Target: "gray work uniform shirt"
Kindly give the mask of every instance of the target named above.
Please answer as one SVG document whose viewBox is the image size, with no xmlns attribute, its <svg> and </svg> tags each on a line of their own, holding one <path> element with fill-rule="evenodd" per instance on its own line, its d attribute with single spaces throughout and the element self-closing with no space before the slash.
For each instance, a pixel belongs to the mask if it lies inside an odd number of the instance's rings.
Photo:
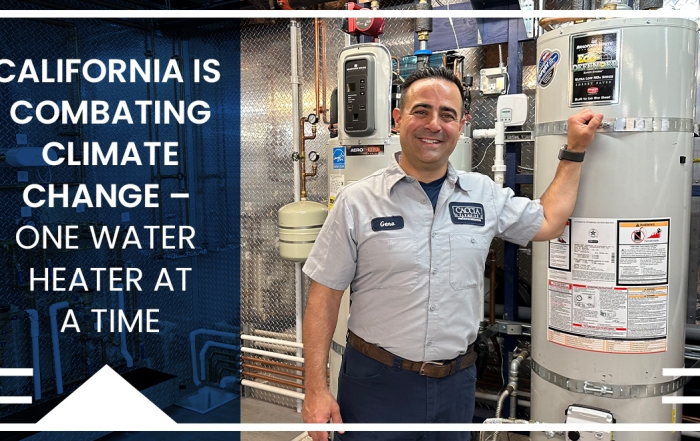
<svg viewBox="0 0 700 441">
<path fill-rule="evenodd" d="M 303 269 L 310 278 L 332 289 L 341 290 L 351 287 L 351 306 L 348 328 L 360 337 L 385 349 L 400 357 L 415 361 L 434 361 L 450 359 L 464 353 L 477 336 L 485 262 L 492 239 L 498 237 L 525 246 L 539 230 L 544 218 L 540 202 L 514 196 L 512 190 L 498 187 L 489 177 L 476 173 L 458 172 L 449 164 L 446 179 L 440 191 L 435 211 L 419 182 L 406 174 L 396 161 L 390 166 L 343 188 L 327 218 Z"/>
</svg>

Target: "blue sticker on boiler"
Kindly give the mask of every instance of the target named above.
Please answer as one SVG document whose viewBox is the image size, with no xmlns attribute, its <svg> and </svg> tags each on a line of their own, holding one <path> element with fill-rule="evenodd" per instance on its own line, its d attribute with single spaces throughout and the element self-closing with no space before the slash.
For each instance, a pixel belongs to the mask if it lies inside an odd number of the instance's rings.
<svg viewBox="0 0 700 441">
<path fill-rule="evenodd" d="M 333 147 L 333 169 L 345 169 L 345 147 Z"/>
</svg>

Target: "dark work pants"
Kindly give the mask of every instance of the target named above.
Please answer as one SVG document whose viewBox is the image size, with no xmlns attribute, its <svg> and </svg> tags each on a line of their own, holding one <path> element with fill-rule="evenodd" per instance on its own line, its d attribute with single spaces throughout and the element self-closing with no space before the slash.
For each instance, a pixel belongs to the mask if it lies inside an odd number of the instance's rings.
<svg viewBox="0 0 700 441">
<path fill-rule="evenodd" d="M 385 365 L 362 354 L 347 345 L 342 361 L 339 377 L 337 401 L 339 405 L 343 423 L 471 423 L 475 404 L 476 367 L 472 366 L 453 375 L 440 379 L 431 378 L 412 372 Z M 348 441 L 469 441 L 470 437 L 469 432 L 400 432 L 400 425 L 395 432 L 347 432 L 343 434 L 335 434 L 335 440 Z"/>
</svg>

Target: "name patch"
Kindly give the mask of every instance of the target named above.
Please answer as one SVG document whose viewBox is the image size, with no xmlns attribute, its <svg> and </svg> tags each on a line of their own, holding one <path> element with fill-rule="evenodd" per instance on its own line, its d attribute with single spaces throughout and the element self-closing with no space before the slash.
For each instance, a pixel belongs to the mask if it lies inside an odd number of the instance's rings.
<svg viewBox="0 0 700 441">
<path fill-rule="evenodd" d="M 454 224 L 466 224 L 480 226 L 485 226 L 485 221 L 484 208 L 482 204 L 474 203 L 469 203 L 451 202 L 449 205 L 451 219 Z"/>
<path fill-rule="evenodd" d="M 373 232 L 374 231 L 395 230 L 404 228 L 404 220 L 402 216 L 393 216 L 391 217 L 384 217 L 372 219 L 371 223 Z"/>
</svg>

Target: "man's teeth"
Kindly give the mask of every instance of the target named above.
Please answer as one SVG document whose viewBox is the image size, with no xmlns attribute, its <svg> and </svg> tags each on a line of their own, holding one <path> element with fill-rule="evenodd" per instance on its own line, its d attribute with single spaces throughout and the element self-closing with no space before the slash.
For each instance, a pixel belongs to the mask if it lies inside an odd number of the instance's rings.
<svg viewBox="0 0 700 441">
<path fill-rule="evenodd" d="M 421 139 L 421 141 L 428 143 L 436 143 L 440 142 L 438 140 L 426 139 Z"/>
</svg>

